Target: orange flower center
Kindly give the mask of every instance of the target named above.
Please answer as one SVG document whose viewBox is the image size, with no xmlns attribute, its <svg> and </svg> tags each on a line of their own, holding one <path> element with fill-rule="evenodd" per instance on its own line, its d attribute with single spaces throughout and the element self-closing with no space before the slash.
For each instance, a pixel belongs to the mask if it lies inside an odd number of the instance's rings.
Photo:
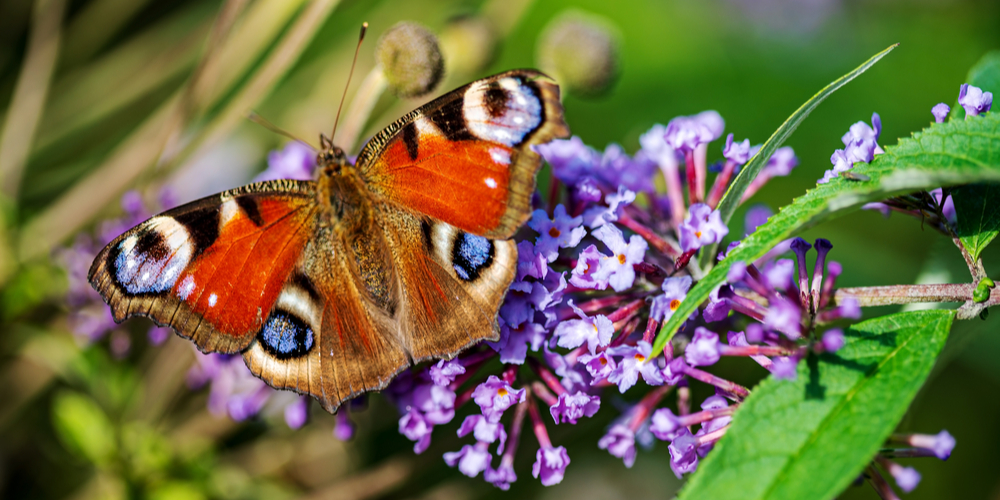
<svg viewBox="0 0 1000 500">
<path fill-rule="evenodd" d="M 500 388 L 499 390 L 498 388 L 497 394 L 498 396 L 503 397 L 508 395 L 508 391 L 504 388 Z"/>
<path fill-rule="evenodd" d="M 696 231 L 695 234 L 697 238 L 701 238 L 702 234 L 702 232 L 700 231 Z"/>
<path fill-rule="evenodd" d="M 601 357 L 600 359 L 599 357 L 599 361 L 602 366 L 604 366 L 607 364 L 607 360 L 605 358 Z"/>
<path fill-rule="evenodd" d="M 635 359 L 640 362 L 645 361 L 646 357 L 641 354 L 638 353 L 634 355 L 634 359 Z"/>
<path fill-rule="evenodd" d="M 620 254 L 616 256 L 620 264 L 624 265 L 626 262 L 626 257 L 624 254 Z"/>
<path fill-rule="evenodd" d="M 676 310 L 679 306 L 681 303 L 681 301 L 677 299 L 674 299 L 670 302 L 669 306 L 671 310 L 672 311 L 676 311 Z"/>
<path fill-rule="evenodd" d="M 548 234 L 552 237 L 555 238 L 560 237 L 561 233 L 557 228 L 553 227 L 549 230 Z"/>
</svg>

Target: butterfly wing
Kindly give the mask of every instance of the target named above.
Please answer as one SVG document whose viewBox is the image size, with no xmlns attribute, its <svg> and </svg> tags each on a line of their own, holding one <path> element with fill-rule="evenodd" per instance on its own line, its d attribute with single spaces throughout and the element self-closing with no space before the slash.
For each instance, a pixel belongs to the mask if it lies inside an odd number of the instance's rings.
<svg viewBox="0 0 1000 500">
<path fill-rule="evenodd" d="M 398 372 L 416 362 L 431 358 L 448 358 L 483 339 L 496 340 L 499 334 L 494 315 L 515 273 L 516 249 L 511 241 L 493 241 L 469 234 L 446 224 L 399 210 L 393 205 L 385 203 L 375 206 L 371 224 L 346 230 L 333 228 L 319 232 L 306 248 L 279 296 L 277 304 L 256 339 L 243 354 L 250 370 L 274 387 L 293 390 L 314 396 L 331 413 L 345 400 L 364 392 L 384 388 Z"/>
<path fill-rule="evenodd" d="M 530 70 L 514 70 L 477 81 L 447 94 L 406 115 L 375 136 L 360 152 L 357 165 L 369 189 L 373 192 L 410 210 L 427 215 L 468 232 L 494 239 L 509 238 L 524 222 L 530 214 L 536 174 L 541 165 L 541 158 L 530 146 L 568 136 L 557 85 L 541 73 Z"/>
<path fill-rule="evenodd" d="M 202 351 L 232 353 L 245 349 L 258 332 L 309 237 L 315 217 L 315 183 L 298 181 L 270 181 L 250 185 L 199 200 L 158 215 L 124 233 L 105 247 L 95 260 L 89 272 L 89 281 L 110 306 L 115 320 L 119 322 L 133 316 L 147 316 L 160 325 L 171 326 L 181 335 L 194 341 Z"/>
</svg>

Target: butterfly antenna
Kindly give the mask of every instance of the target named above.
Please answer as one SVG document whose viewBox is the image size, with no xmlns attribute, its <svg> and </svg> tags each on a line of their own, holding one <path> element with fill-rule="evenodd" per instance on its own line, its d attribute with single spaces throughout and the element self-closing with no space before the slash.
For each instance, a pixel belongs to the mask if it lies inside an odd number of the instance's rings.
<svg viewBox="0 0 1000 500">
<path fill-rule="evenodd" d="M 365 36 L 368 26 L 368 22 L 363 22 L 361 28 L 358 42 L 345 88 L 338 109 L 336 116 L 332 134 L 330 135 L 331 143 L 335 135 L 339 119 L 346 95 L 349 88 L 350 81 L 354 71 L 360 48 Z"/>
<path fill-rule="evenodd" d="M 315 147 L 306 141 L 280 128 L 259 115 L 255 112 L 251 111 L 247 118 L 256 123 L 273 132 L 299 142 L 316 151 Z"/>
</svg>

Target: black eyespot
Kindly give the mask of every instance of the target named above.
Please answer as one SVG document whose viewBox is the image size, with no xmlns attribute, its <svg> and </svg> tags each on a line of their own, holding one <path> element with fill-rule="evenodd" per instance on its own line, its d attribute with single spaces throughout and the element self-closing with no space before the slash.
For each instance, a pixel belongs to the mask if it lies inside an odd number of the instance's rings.
<svg viewBox="0 0 1000 500">
<path fill-rule="evenodd" d="M 258 338 L 263 348 L 270 354 L 279 359 L 291 359 L 306 355 L 314 345 L 314 332 L 306 323 L 296 316 L 281 310 L 276 310 L 271 313 L 260 332 Z"/>
</svg>

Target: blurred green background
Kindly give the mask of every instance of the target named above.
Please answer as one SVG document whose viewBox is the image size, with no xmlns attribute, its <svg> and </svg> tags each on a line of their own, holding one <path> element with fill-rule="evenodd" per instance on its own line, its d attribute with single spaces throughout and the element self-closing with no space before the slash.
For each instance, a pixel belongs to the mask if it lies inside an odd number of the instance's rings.
<svg viewBox="0 0 1000 500">
<path fill-rule="evenodd" d="M 516 467 L 520 479 L 507 494 L 447 467 L 440 456 L 461 446 L 452 425 L 437 430 L 430 450 L 417 457 L 396 427 L 396 410 L 379 397 L 353 419 L 360 425 L 357 438 L 345 444 L 331 437 L 333 418 L 314 406 L 308 426 L 291 432 L 275 414 L 240 425 L 205 413 L 206 391 L 187 391 L 182 378 L 194 355 L 185 341 L 172 337 L 161 347 L 148 346 L 143 333 L 149 324 L 134 320 L 132 349 L 123 360 L 110 356 L 106 340 L 86 347 L 74 340 L 65 321 L 65 279 L 48 255 L 100 219 L 119 214 L 118 198 L 127 189 L 153 190 L 168 184 L 181 202 L 244 183 L 265 166 L 267 152 L 287 140 L 245 119 L 250 109 L 309 141 L 331 128 L 361 21 L 370 22 L 348 103 L 371 68 L 376 37 L 399 20 L 418 21 L 440 35 L 448 66 L 443 91 L 500 70 L 535 66 L 540 32 L 567 8 L 601 16 L 617 30 L 619 75 L 611 90 L 600 96 L 565 95 L 566 116 L 573 132 L 598 149 L 614 141 L 635 152 L 641 132 L 677 116 L 714 108 L 726 119 L 726 131 L 759 143 L 815 91 L 894 42 L 901 46 L 872 69 L 824 102 L 789 141 L 802 162 L 790 177 L 773 180 L 754 200 L 778 208 L 816 183 L 849 125 L 879 112 L 884 124 L 880 144 L 890 144 L 933 121 L 929 109 L 938 102 L 954 103 L 969 68 L 987 51 L 1000 48 L 1000 2 L 989 0 L 731 0 L 591 1 L 517 0 L 457 1 L 404 0 L 319 2 L 253 0 L 228 2 L 113 0 L 0 1 L 0 115 L 7 124 L 37 117 L 35 132 L 22 141 L 23 181 L 3 186 L 5 231 L 0 237 L 0 284 L 3 288 L 0 355 L 0 497 L 9 498 L 276 498 L 312 495 L 318 498 L 467 498 L 478 497 L 668 498 L 682 485 L 669 471 L 666 445 L 642 452 L 631 470 L 595 445 L 614 412 L 606 411 L 576 426 L 552 426 L 553 441 L 566 447 L 573 461 L 561 486 L 544 488 L 529 476 L 535 449 L 532 437 L 524 436 Z M 900 426 L 901 431 L 935 433 L 946 427 L 959 442 L 950 461 L 901 460 L 923 473 L 923 483 L 905 498 L 1000 498 L 1000 329 L 990 320 L 958 323 L 932 377 Z M 831 257 L 845 264 L 840 286 L 968 281 L 961 258 L 951 243 L 916 220 L 859 212 L 806 231 L 805 238 L 826 237 L 836 245 Z M 491 25 L 497 40 L 495 57 L 479 63 L 453 20 L 470 15 Z M 422 102 L 385 96 L 378 100 L 362 138 Z M 28 59 L 32 26 L 58 34 L 60 49 L 51 64 Z M 28 88 L 42 91 L 41 108 L 12 104 L 24 66 L 36 69 Z M 764 372 L 746 363 L 722 363 L 719 373 L 749 384 Z M 213 39 L 213 24 L 219 14 L 235 13 L 233 27 Z M 877 498 L 868 486 L 849 488 L 842 498 Z M 1000 263 L 998 244 L 983 257 L 988 272 Z M 709 160 L 721 157 L 722 142 L 713 143 Z"/>
</svg>

